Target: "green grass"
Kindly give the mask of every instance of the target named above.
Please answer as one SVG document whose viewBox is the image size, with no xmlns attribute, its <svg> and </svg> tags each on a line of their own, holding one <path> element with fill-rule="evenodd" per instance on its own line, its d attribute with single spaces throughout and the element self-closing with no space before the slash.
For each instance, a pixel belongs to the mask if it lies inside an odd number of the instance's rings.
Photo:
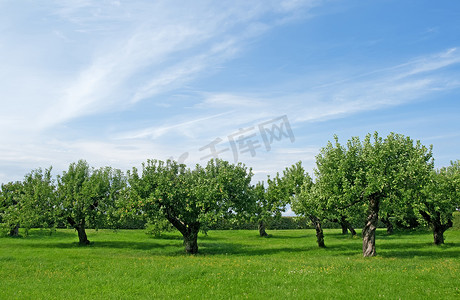
<svg viewBox="0 0 460 300">
<path fill-rule="evenodd" d="M 314 230 L 288 230 L 270 231 L 271 238 L 259 238 L 256 231 L 212 231 L 199 237 L 200 254 L 193 256 L 184 254 L 180 234 L 171 232 L 160 238 L 154 239 L 141 230 L 124 230 L 115 233 L 109 230 L 88 231 L 89 238 L 93 243 L 88 247 L 78 246 L 76 233 L 72 230 L 60 230 L 50 237 L 46 231 L 32 230 L 27 238 L 0 238 L 0 299 L 88 299 L 171 298 L 178 299 L 241 298 L 260 299 L 275 298 L 328 299 L 374 299 L 378 298 L 427 299 L 460 299 L 460 231 L 450 230 L 445 233 L 446 244 L 439 247 L 433 245 L 431 232 L 396 233 L 388 237 L 384 231 L 378 231 L 377 242 L 377 257 L 363 258 L 361 254 L 361 239 L 341 235 L 339 230 L 325 230 L 327 249 L 316 248 Z"/>
</svg>

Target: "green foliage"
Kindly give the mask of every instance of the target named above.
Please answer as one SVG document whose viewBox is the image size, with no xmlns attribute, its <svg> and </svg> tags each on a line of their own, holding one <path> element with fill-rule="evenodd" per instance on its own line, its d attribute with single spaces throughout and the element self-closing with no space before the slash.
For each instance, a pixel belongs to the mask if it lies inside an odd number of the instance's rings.
<svg viewBox="0 0 460 300">
<path fill-rule="evenodd" d="M 304 217 L 293 217 L 281 216 L 278 218 L 270 218 L 266 220 L 265 225 L 267 230 L 277 230 L 300 229 L 306 229 L 311 228 L 308 220 Z M 258 228 L 258 221 L 254 220 L 250 220 L 232 219 L 229 220 L 225 219 L 220 219 L 209 227 L 210 230 L 254 230 Z"/>
<path fill-rule="evenodd" d="M 272 179 L 269 176 L 267 182 L 269 187 L 266 189 L 263 182 L 258 182 L 253 188 L 254 198 L 255 202 L 253 207 L 249 213 L 251 217 L 248 219 L 258 226 L 259 222 L 263 222 L 266 226 L 270 223 L 277 222 L 281 219 L 282 212 L 285 211 L 290 199 L 285 196 L 282 178 L 278 175 Z"/>
<path fill-rule="evenodd" d="M 86 161 L 80 160 L 79 162 L 70 164 L 68 171 L 63 172 L 63 175 L 58 177 L 58 187 L 57 191 L 59 202 L 59 214 L 69 225 L 77 230 L 80 238 L 80 243 L 85 244 L 89 243 L 86 237 L 85 228 L 89 226 L 97 228 L 104 224 L 116 224 L 115 217 L 118 211 L 117 207 L 117 203 L 124 200 L 118 200 L 125 195 L 126 179 L 121 171 L 108 167 L 97 169 L 90 168 Z"/>
<path fill-rule="evenodd" d="M 193 253 L 197 252 L 196 238 L 199 230 L 206 231 L 211 224 L 222 218 L 231 218 L 249 211 L 253 203 L 252 199 L 253 195 L 252 188 L 250 184 L 252 172 L 241 164 L 233 165 L 221 160 L 210 160 L 205 168 L 198 165 L 194 170 L 187 169 L 185 166 L 169 160 L 165 162 L 154 160 L 148 160 L 143 166 L 141 174 L 135 169 L 128 173 L 130 188 L 130 198 L 133 202 L 130 206 L 139 208 L 149 219 L 154 220 L 160 215 L 167 219 L 173 226 L 179 230 L 184 237 L 187 252 Z"/>
<path fill-rule="evenodd" d="M 297 214 L 306 215 L 312 215 L 318 218 L 324 222 L 335 220 L 340 220 L 344 217 L 347 222 L 352 223 L 356 223 L 363 220 L 364 205 L 354 205 L 354 202 L 361 197 L 361 192 L 358 187 L 363 177 L 362 165 L 363 163 L 360 158 L 362 154 L 362 145 L 356 137 L 349 140 L 346 147 L 342 146 L 338 141 L 338 137 L 334 135 L 335 143 L 328 142 L 327 146 L 323 148 L 317 156 L 317 169 L 315 169 L 316 180 L 314 184 L 310 181 L 305 184 L 298 195 L 293 201 L 292 205 L 293 209 Z"/>
<path fill-rule="evenodd" d="M 23 188 L 21 212 L 22 219 L 21 223 L 21 227 L 26 228 L 38 227 L 41 228 L 49 228 L 52 230 L 56 227 L 59 222 L 57 212 L 57 208 L 58 204 L 55 189 L 56 191 L 56 186 L 51 174 L 52 167 L 44 170 L 40 169 L 33 170 L 25 176 L 23 183 Z"/>
<path fill-rule="evenodd" d="M 432 147 L 428 148 L 424 146 L 418 141 L 415 142 L 411 139 L 402 135 L 392 133 L 384 140 L 374 133 L 374 142 L 372 143 L 369 134 L 364 141 L 364 157 L 366 165 L 364 196 L 374 195 L 381 200 L 380 207 L 380 215 L 392 216 L 400 220 L 404 220 L 407 207 L 414 206 L 414 198 L 421 193 L 423 189 L 429 182 L 431 173 L 434 165 L 432 155 Z"/>
<path fill-rule="evenodd" d="M 453 214 L 460 205 L 460 160 L 457 160 L 448 167 L 444 167 L 431 173 L 430 179 L 423 191 L 422 195 L 419 195 L 417 204 L 415 208 L 420 214 L 422 218 L 434 228 L 439 227 L 446 229 L 453 226 Z"/>
<path fill-rule="evenodd" d="M 0 199 L 0 228 L 2 234 L 9 234 L 13 231 L 15 227 L 19 226 L 22 220 L 21 211 L 22 200 L 23 190 L 23 186 L 22 182 L 12 182 L 5 184 L 1 184 Z"/>
<path fill-rule="evenodd" d="M 293 209 L 299 214 L 312 214 L 318 218 L 331 220 L 344 218 L 350 222 L 354 222 L 364 218 L 366 210 L 368 215 L 366 225 L 369 230 L 364 234 L 373 242 L 372 236 L 378 224 L 378 215 L 399 220 L 405 220 L 405 213 L 414 204 L 409 201 L 413 195 L 419 195 L 428 182 L 433 168 L 432 151 L 420 143 L 402 135 L 391 133 L 384 140 L 376 132 L 373 136 L 368 134 L 362 142 L 358 137 L 351 138 L 345 146 L 341 145 L 336 135 L 334 143 L 330 142 L 320 152 L 317 157 L 316 179 L 314 185 L 302 187 L 301 192 L 293 202 Z"/>
<path fill-rule="evenodd" d="M 310 189 L 312 185 L 312 180 L 310 176 L 304 169 L 300 161 L 295 164 L 285 169 L 281 178 L 278 173 L 273 181 L 269 182 L 269 188 L 267 192 L 272 198 L 282 199 L 280 200 L 284 205 L 291 204 L 292 207 L 296 207 L 297 199 L 301 193 L 302 189 Z M 298 209 L 297 214 L 302 215 L 302 213 Z"/>
<path fill-rule="evenodd" d="M 148 222 L 145 226 L 146 226 L 146 233 L 155 237 L 159 237 L 163 234 L 169 232 L 174 231 L 174 227 L 172 225 L 167 219 L 163 218 L 160 218 L 152 222 Z"/>
</svg>

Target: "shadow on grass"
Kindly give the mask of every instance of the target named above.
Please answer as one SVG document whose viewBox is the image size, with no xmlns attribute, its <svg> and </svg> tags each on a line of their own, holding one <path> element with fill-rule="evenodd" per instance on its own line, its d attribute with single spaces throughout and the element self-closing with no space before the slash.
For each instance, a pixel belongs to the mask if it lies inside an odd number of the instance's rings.
<svg viewBox="0 0 460 300">
<path fill-rule="evenodd" d="M 428 242 L 424 243 L 415 243 L 387 244 L 377 245 L 377 252 L 379 256 L 386 257 L 404 258 L 423 257 L 450 258 L 460 258 L 460 243 L 447 243 L 438 246 Z"/>
<path fill-rule="evenodd" d="M 386 231 L 377 231 L 376 234 L 376 239 L 386 240 L 405 239 L 411 239 L 416 236 L 431 236 L 431 239 L 433 234 L 432 231 L 424 230 L 406 230 L 408 231 L 400 230 L 396 230 L 391 234 L 386 233 Z"/>
<path fill-rule="evenodd" d="M 6 236 L 1 236 L 1 238 L 10 239 L 34 240 L 52 239 L 55 238 L 64 238 L 75 237 L 76 235 L 76 231 L 75 233 L 69 232 L 61 232 L 63 231 L 52 232 L 45 230 L 34 230 L 26 234 L 22 232 L 17 236 L 12 236 L 4 235 Z"/>
<path fill-rule="evenodd" d="M 255 256 L 259 256 L 277 254 L 286 252 L 293 253 L 304 252 L 306 248 L 300 247 L 287 247 L 265 248 L 255 246 L 253 247 L 247 245 L 232 243 L 233 244 L 223 243 L 199 243 L 199 254 L 204 256 L 209 255 L 232 255 Z"/>
<path fill-rule="evenodd" d="M 289 240 L 300 239 L 311 238 L 312 236 L 313 235 L 308 235 L 294 236 L 282 235 L 275 233 L 273 234 L 268 234 L 268 236 L 266 237 L 261 237 L 257 235 L 258 238 L 262 238 L 275 239 L 284 239 Z"/>
<path fill-rule="evenodd" d="M 312 255 L 346 256 L 356 256 L 362 253 L 361 237 L 352 237 L 351 234 L 343 235 L 339 232 L 331 233 L 325 232 L 326 248 L 322 249 L 311 242 L 315 240 L 315 235 L 313 231 L 306 234 L 292 236 L 275 232 L 266 239 L 262 238 L 257 235 L 242 237 L 250 243 L 235 242 L 228 238 L 210 235 L 200 236 L 198 240 L 199 255 L 241 255 L 250 256 L 271 255 L 283 253 L 315 253 Z M 139 241 L 111 241 L 92 239 L 89 246 L 78 245 L 76 233 L 72 231 L 63 232 L 59 231 L 53 234 L 50 238 L 72 238 L 72 241 L 58 241 L 47 240 L 49 236 L 46 231 L 42 232 L 35 231 L 23 241 L 22 246 L 33 248 L 86 249 L 129 249 L 147 251 L 152 255 L 159 255 L 176 256 L 185 254 L 181 236 L 173 233 L 167 233 L 157 238 L 151 238 Z M 416 257 L 437 258 L 460 258 L 460 243 L 456 242 L 450 243 L 440 246 L 435 246 L 430 240 L 422 241 L 410 241 L 411 236 L 429 236 L 430 231 L 397 232 L 389 236 L 383 231 L 378 231 L 376 244 L 377 256 L 388 258 L 412 258 Z M 299 242 L 294 245 L 287 243 L 291 240 L 308 240 L 307 244 Z M 260 239 L 260 243 L 254 242 Z"/>
<path fill-rule="evenodd" d="M 51 232 L 44 230 L 40 230 L 38 231 L 34 231 L 25 238 L 33 240 L 39 239 L 56 238 L 70 238 L 78 236 L 76 231 L 61 231 Z"/>
<path fill-rule="evenodd" d="M 184 239 L 180 236 L 176 235 L 163 235 L 163 234 L 160 236 L 148 235 L 147 233 L 148 238 L 154 240 L 182 240 Z"/>
<path fill-rule="evenodd" d="M 99 248 L 114 249 L 125 249 L 144 250 L 148 251 L 156 249 L 161 249 L 169 247 L 173 247 L 177 245 L 151 242 L 135 242 L 129 241 L 91 241 L 90 245 L 81 245 L 77 242 L 57 242 L 35 243 L 29 243 L 21 245 L 25 247 L 36 248 L 51 248 L 70 249 L 74 248 L 87 249 L 95 249 Z"/>
<path fill-rule="evenodd" d="M 150 235 L 149 238 L 153 240 L 178 240 L 182 241 L 183 239 L 184 238 L 180 235 L 176 235 L 170 234 L 171 235 L 165 234 L 160 235 L 162 236 L 156 236 Z M 205 235 L 201 236 L 201 234 L 198 239 L 199 240 L 221 240 L 224 238 L 213 236 Z"/>
<path fill-rule="evenodd" d="M 411 243 L 389 244 L 380 244 L 377 242 L 376 246 L 377 256 L 388 258 L 412 258 L 416 257 L 437 258 L 460 258 L 460 243 L 447 243 L 438 247 L 432 243 Z M 353 256 L 362 254 L 361 244 L 352 243 L 354 244 L 327 245 L 327 242 L 324 251 L 333 256 Z M 319 248 L 311 247 L 306 251 L 318 249 Z"/>
<path fill-rule="evenodd" d="M 332 256 L 352 256 L 361 255 L 361 244 L 352 243 L 348 244 L 326 244 L 326 248 L 320 248 L 316 246 L 280 247 L 267 248 L 259 245 L 249 246 L 245 244 L 235 243 L 216 243 L 203 240 L 198 242 L 200 256 L 225 255 L 261 256 L 285 253 L 302 253 L 315 252 L 316 256 L 320 250 L 326 254 Z M 78 242 L 61 242 L 29 243 L 22 245 L 26 247 L 36 248 L 85 249 L 128 249 L 150 251 L 152 255 L 167 255 L 172 256 L 185 255 L 183 244 L 179 241 L 176 243 L 156 243 L 152 241 L 144 242 L 118 241 L 96 241 L 87 246 L 78 245 Z M 447 243 L 441 246 L 436 246 L 431 243 L 383 244 L 376 244 L 378 257 L 393 258 L 412 258 L 416 257 L 437 258 L 451 258 L 460 259 L 460 243 Z"/>
</svg>

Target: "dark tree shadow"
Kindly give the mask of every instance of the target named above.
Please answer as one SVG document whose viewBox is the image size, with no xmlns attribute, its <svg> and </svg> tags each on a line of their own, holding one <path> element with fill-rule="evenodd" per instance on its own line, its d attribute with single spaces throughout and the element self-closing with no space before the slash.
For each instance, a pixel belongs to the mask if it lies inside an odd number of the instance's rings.
<svg viewBox="0 0 460 300">
<path fill-rule="evenodd" d="M 432 243 L 412 243 L 390 244 L 379 244 L 377 240 L 376 248 L 377 256 L 388 258 L 412 258 L 416 257 L 437 258 L 460 258 L 460 243 L 447 243 L 438 247 Z M 333 256 L 354 256 L 362 254 L 361 244 L 354 243 L 337 245 L 337 244 L 328 245 L 326 241 L 326 247 L 324 251 Z M 306 250 L 314 250 L 314 247 L 310 247 Z"/>
<path fill-rule="evenodd" d="M 288 240 L 299 239 L 306 239 L 314 237 L 314 233 L 313 235 L 309 235 L 293 236 L 288 236 L 280 234 L 273 233 L 275 234 L 270 233 L 267 238 L 274 239 L 284 239 Z M 261 238 L 263 238 L 258 235 L 256 236 Z"/>
<path fill-rule="evenodd" d="M 113 249 L 124 249 L 147 250 L 160 249 L 168 247 L 173 247 L 176 245 L 170 244 L 163 244 L 152 242 L 143 242 L 121 241 L 91 241 L 90 245 L 81 245 L 77 242 L 63 242 L 29 243 L 21 245 L 25 247 L 36 248 L 52 248 L 69 249 L 73 248 L 92 249 L 102 248 Z"/>
<path fill-rule="evenodd" d="M 309 232 L 305 234 L 294 236 L 279 234 L 275 231 L 267 238 L 276 240 L 276 245 L 264 243 L 263 239 L 257 235 L 247 237 L 250 243 L 246 244 L 235 242 L 223 237 L 208 235 L 200 235 L 198 239 L 199 255 L 205 256 L 218 255 L 237 255 L 253 256 L 270 255 L 284 253 L 294 253 L 315 252 L 315 256 L 324 253 L 331 256 L 356 256 L 362 255 L 361 236 L 343 235 L 339 232 L 325 233 L 326 241 L 326 248 L 320 248 L 311 243 L 304 245 L 300 242 L 295 246 L 284 244 L 283 240 L 289 241 L 302 239 L 311 241 L 315 241 L 315 232 Z M 50 236 L 50 241 L 46 241 L 47 231 L 40 232 L 36 231 L 21 242 L 21 246 L 39 249 L 53 248 L 68 249 L 76 248 L 99 249 L 129 249 L 147 251 L 152 255 L 186 256 L 182 241 L 182 236 L 174 233 L 164 234 L 159 237 L 153 237 L 140 241 L 99 241 L 90 237 L 91 244 L 86 246 L 79 245 L 76 233 L 71 231 L 59 231 Z M 427 235 L 427 231 L 409 231 L 396 232 L 392 235 L 387 235 L 385 231 L 381 230 L 377 232 L 376 243 L 377 256 L 388 258 L 400 258 L 407 259 L 416 257 L 437 258 L 460 258 L 460 242 L 448 242 L 440 246 L 435 246 L 431 241 L 421 242 L 410 242 L 411 236 Z M 57 238 L 74 239 L 73 241 L 56 242 L 52 240 Z M 328 244 L 328 237 L 332 238 Z M 252 243 L 257 240 L 261 243 Z M 399 240 L 397 243 L 391 240 Z"/>
</svg>

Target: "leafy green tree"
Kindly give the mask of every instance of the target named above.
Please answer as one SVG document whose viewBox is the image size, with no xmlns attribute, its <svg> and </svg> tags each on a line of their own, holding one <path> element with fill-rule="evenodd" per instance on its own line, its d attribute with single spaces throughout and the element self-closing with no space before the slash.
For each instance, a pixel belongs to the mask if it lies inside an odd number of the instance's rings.
<svg viewBox="0 0 460 300">
<path fill-rule="evenodd" d="M 186 253 L 194 254 L 198 252 L 197 236 L 200 230 L 206 230 L 207 226 L 220 218 L 230 218 L 247 211 L 253 203 L 250 183 L 253 172 L 240 164 L 233 165 L 221 160 L 210 160 L 205 168 L 198 165 L 194 170 L 187 169 L 184 165 L 169 160 L 165 162 L 154 160 L 148 160 L 143 166 L 140 175 L 135 167 L 128 175 L 131 193 L 131 198 L 135 200 L 145 213 L 154 216 L 160 212 L 183 236 Z"/>
<path fill-rule="evenodd" d="M 259 234 L 262 237 L 267 237 L 265 222 L 280 219 L 290 201 L 290 197 L 288 195 L 287 186 L 278 173 L 272 180 L 269 176 L 267 180 L 268 187 L 266 189 L 263 182 L 258 182 L 254 188 L 255 198 L 255 205 L 254 214 L 252 219 L 257 222 L 258 226 Z"/>
<path fill-rule="evenodd" d="M 423 218 L 431 227 L 433 231 L 434 244 L 439 245 L 444 243 L 444 232 L 452 226 L 453 214 L 460 205 L 460 160 L 457 160 L 448 167 L 444 167 L 431 173 L 429 184 L 426 185 L 423 191 L 423 195 L 416 207 Z"/>
<path fill-rule="evenodd" d="M 21 181 L 17 181 L 1 185 L 0 198 L 0 222 L 3 228 L 5 228 L 10 236 L 19 236 L 19 228 L 21 220 L 21 203 L 23 192 L 23 185 Z"/>
<path fill-rule="evenodd" d="M 36 169 L 25 175 L 23 183 L 23 187 L 21 211 L 22 220 L 20 224 L 27 229 L 32 227 L 49 228 L 55 228 L 58 222 L 57 209 L 56 186 L 51 173 L 52 167 L 44 170 L 40 169 Z"/>
<path fill-rule="evenodd" d="M 366 136 L 363 145 L 363 154 L 365 170 L 365 180 L 362 184 L 363 198 L 367 201 L 368 215 L 365 226 L 363 230 L 363 256 L 373 256 L 376 254 L 375 247 L 375 231 L 377 224 L 379 211 L 381 207 L 386 211 L 390 210 L 393 207 L 398 207 L 403 201 L 404 195 L 408 193 L 413 194 L 419 193 L 428 182 L 433 166 L 432 151 L 420 143 L 402 135 L 392 133 L 384 140 L 375 133 L 373 143 L 370 135 Z"/>
<path fill-rule="evenodd" d="M 309 218 L 315 228 L 316 234 L 317 243 L 319 247 L 324 248 L 325 246 L 323 229 L 322 228 L 322 222 L 325 218 L 325 210 L 321 207 L 325 203 L 322 198 L 318 188 L 312 181 L 308 182 L 308 180 L 301 188 L 301 189 L 297 196 L 292 199 L 292 209 L 296 214 L 305 216 Z"/>
<path fill-rule="evenodd" d="M 375 233 L 380 212 L 397 212 L 404 202 L 406 194 L 420 192 L 426 182 L 433 167 L 431 150 L 422 145 L 419 141 L 415 142 L 408 137 L 392 133 L 383 140 L 376 132 L 372 137 L 369 133 L 362 143 L 357 136 L 349 140 L 345 147 L 340 144 L 335 135 L 335 143 L 329 142 L 327 146 L 323 148 L 317 158 L 316 182 L 310 194 L 303 197 L 306 208 L 316 209 L 315 213 L 323 218 L 327 218 L 336 214 L 349 217 L 353 215 L 361 216 L 363 209 L 367 210 L 366 222 L 363 231 L 363 256 L 372 256 L 376 255 L 375 246 Z"/>
<path fill-rule="evenodd" d="M 358 171 L 361 165 L 358 158 L 361 151 L 360 143 L 355 139 L 348 141 L 347 148 L 339 144 L 337 136 L 334 136 L 335 143 L 329 142 L 326 147 L 322 148 L 320 152 L 316 157 L 315 182 L 304 187 L 298 197 L 293 202 L 293 209 L 298 214 L 309 216 L 317 231 L 317 242 L 320 247 L 324 247 L 324 236 L 321 227 L 321 222 L 327 220 L 340 223 L 342 227 L 342 232 L 347 233 L 348 229 L 353 234 L 357 234 L 350 224 L 362 215 L 360 208 L 354 205 L 354 199 L 358 198 L 359 194 L 353 187 L 352 183 L 362 175 Z"/>
<path fill-rule="evenodd" d="M 321 224 L 321 218 L 318 218 L 320 211 L 313 206 L 302 206 L 303 203 L 306 195 L 309 194 L 313 186 L 313 180 L 303 167 L 300 161 L 295 164 L 286 168 L 283 172 L 283 176 L 277 175 L 273 181 L 269 181 L 269 187 L 267 193 L 274 199 L 278 199 L 280 205 L 284 205 L 291 204 L 293 210 L 296 214 L 305 216 L 309 218 L 315 228 L 316 232 L 317 242 L 319 247 L 324 247 L 324 236 Z"/>
<path fill-rule="evenodd" d="M 85 160 L 81 160 L 76 163 L 70 164 L 68 171 L 63 172 L 63 175 L 58 177 L 58 192 L 60 212 L 68 224 L 78 232 L 79 243 L 85 245 L 90 243 L 85 230 L 88 225 L 97 228 L 103 224 L 106 223 L 115 204 L 116 200 L 122 193 L 125 186 L 122 172 L 108 167 L 97 169 L 92 169 Z"/>
<path fill-rule="evenodd" d="M 255 195 L 254 196 L 255 203 L 254 208 L 254 214 L 252 219 L 256 221 L 258 225 L 259 235 L 261 237 L 267 237 L 265 222 L 272 217 L 271 209 L 270 209 L 268 200 L 266 196 L 266 191 L 263 182 L 258 182 L 254 187 L 253 191 Z"/>
</svg>

